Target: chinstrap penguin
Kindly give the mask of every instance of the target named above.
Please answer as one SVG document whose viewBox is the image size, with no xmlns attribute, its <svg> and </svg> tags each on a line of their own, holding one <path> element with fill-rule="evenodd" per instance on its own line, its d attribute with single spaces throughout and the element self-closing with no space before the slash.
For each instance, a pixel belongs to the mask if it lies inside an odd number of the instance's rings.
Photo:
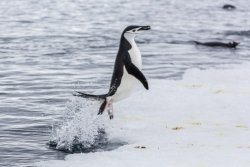
<svg viewBox="0 0 250 167">
<path fill-rule="evenodd" d="M 225 6 L 224 4 L 222 8 L 226 10 L 233 10 L 237 8 L 233 5 L 229 4 L 225 4 Z"/>
<path fill-rule="evenodd" d="M 108 94 L 96 95 L 89 94 L 78 92 L 72 95 L 87 98 L 93 98 L 99 100 L 103 100 L 103 101 L 99 109 L 98 115 L 104 113 L 102 112 L 107 111 L 111 120 L 113 117 L 113 108 L 112 103 L 122 100 L 128 97 L 132 92 L 135 87 L 138 79 L 148 91 L 149 88 L 147 80 L 141 71 L 142 67 L 142 60 L 140 51 L 136 44 L 134 39 L 136 35 L 143 31 L 150 30 L 150 26 L 137 26 L 129 26 L 124 29 L 121 36 L 119 49 L 115 60 L 114 69 Z"/>
<path fill-rule="evenodd" d="M 219 42 L 203 42 L 193 41 L 196 43 L 194 44 L 201 45 L 212 47 L 223 47 L 232 48 L 236 48 L 237 45 L 239 45 L 239 43 L 234 41 L 232 42 L 227 43 Z"/>
</svg>

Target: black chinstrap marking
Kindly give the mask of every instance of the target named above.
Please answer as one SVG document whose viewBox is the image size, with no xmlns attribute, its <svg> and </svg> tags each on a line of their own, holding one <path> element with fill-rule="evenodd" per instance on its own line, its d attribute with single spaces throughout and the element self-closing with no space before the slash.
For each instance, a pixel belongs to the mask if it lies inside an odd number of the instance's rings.
<svg viewBox="0 0 250 167">
<path fill-rule="evenodd" d="M 149 30 L 152 28 L 149 26 L 140 26 L 136 25 L 132 25 L 127 27 L 126 27 L 123 32 L 122 35 L 126 32 L 134 29 L 139 28 L 138 30 L 140 31 L 141 30 Z"/>
</svg>

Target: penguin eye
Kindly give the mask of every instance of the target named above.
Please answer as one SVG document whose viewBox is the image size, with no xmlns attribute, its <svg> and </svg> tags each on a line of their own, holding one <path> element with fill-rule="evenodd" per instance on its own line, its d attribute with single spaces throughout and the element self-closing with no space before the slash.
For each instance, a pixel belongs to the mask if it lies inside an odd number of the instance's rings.
<svg viewBox="0 0 250 167">
<path fill-rule="evenodd" d="M 135 32 L 137 30 L 132 30 L 132 32 Z"/>
</svg>

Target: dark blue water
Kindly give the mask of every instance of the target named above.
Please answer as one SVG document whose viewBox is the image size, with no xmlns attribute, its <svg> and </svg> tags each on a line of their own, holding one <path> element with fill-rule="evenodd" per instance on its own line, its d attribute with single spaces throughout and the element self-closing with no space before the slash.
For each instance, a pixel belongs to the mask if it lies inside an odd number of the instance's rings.
<svg viewBox="0 0 250 167">
<path fill-rule="evenodd" d="M 119 42 L 120 34 L 125 27 L 132 24 L 143 25 L 151 25 L 152 30 L 139 35 L 136 39 L 143 56 L 144 74 L 150 79 L 154 78 L 169 79 L 180 79 L 185 70 L 191 68 L 222 68 L 222 64 L 239 64 L 250 60 L 249 50 L 250 46 L 250 19 L 249 0 L 231 0 L 226 2 L 234 4 L 237 8 L 232 11 L 226 11 L 221 8 L 226 1 L 193 0 L 189 1 L 181 0 L 159 0 L 155 1 L 149 0 L 142 1 L 126 0 L 95 0 L 91 1 L 83 0 L 62 0 L 58 1 L 50 0 L 0 0 L 0 6 L 0 145 L 0 166 L 31 166 L 34 162 L 51 159 L 63 159 L 66 153 L 60 152 L 49 148 L 46 144 L 49 140 L 51 131 L 51 126 L 55 120 L 60 119 L 61 114 L 65 109 L 65 104 L 72 95 L 73 90 L 77 88 L 82 90 L 93 91 L 105 90 L 108 86 Z M 203 41 L 222 41 L 227 42 L 233 40 L 240 42 L 238 49 L 211 48 L 196 46 L 190 41 L 194 40 Z"/>
</svg>

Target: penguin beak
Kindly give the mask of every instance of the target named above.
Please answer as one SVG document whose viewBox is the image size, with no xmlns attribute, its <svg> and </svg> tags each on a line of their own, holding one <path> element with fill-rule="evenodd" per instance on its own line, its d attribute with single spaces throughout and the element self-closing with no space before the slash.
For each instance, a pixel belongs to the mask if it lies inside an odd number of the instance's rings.
<svg viewBox="0 0 250 167">
<path fill-rule="evenodd" d="M 150 30 L 152 28 L 149 26 L 141 26 L 141 28 L 137 31 L 146 30 Z"/>
</svg>

